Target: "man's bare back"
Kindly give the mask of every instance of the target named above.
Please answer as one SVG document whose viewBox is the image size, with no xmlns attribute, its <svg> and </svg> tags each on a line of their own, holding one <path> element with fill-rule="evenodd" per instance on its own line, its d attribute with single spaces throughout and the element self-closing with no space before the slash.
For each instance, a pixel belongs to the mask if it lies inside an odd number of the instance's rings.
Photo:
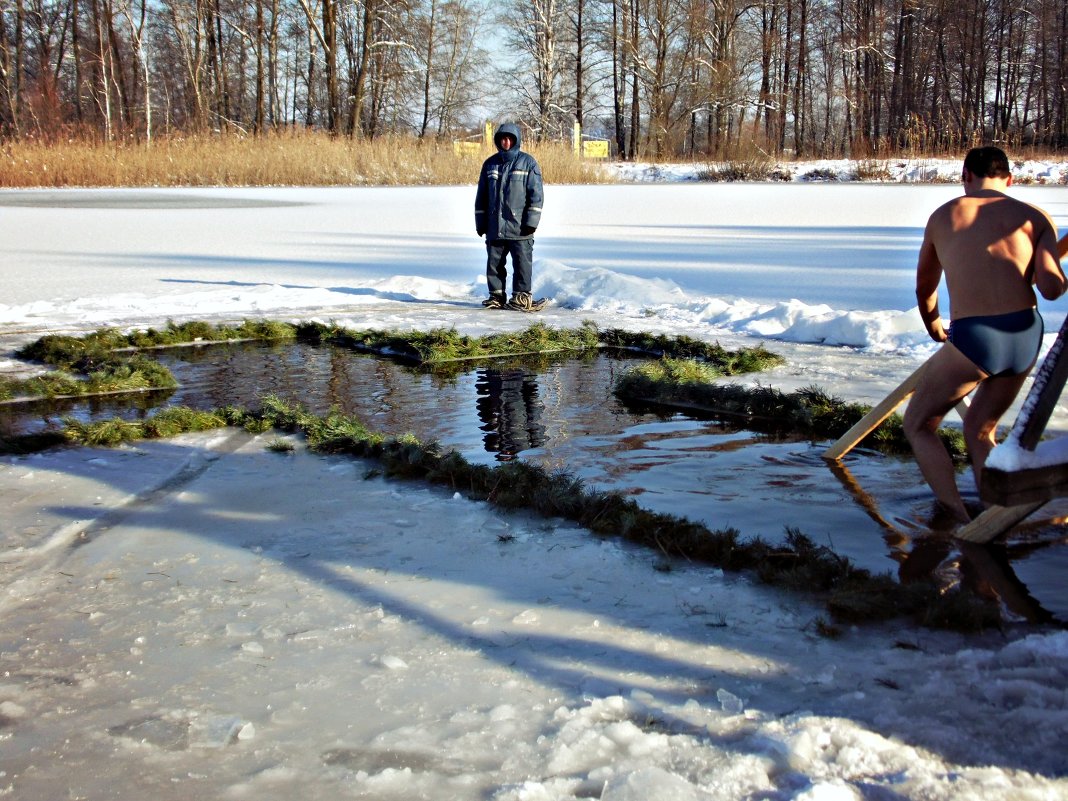
<svg viewBox="0 0 1068 801">
<path fill-rule="evenodd" d="M 1053 229 L 1048 218 L 1036 208 L 993 190 L 977 195 L 968 195 L 951 201 L 940 208 L 930 217 L 928 234 L 936 256 L 944 271 L 951 302 L 950 319 L 982 315 L 1000 314 L 1029 308 L 1037 303 L 1031 284 L 1032 263 L 1036 253 L 1036 244 L 1046 235 L 1054 244 Z"/>
<path fill-rule="evenodd" d="M 1005 195 L 1002 190 L 1012 184 L 1010 179 L 984 179 L 965 183 L 966 194 L 941 206 L 930 216 L 919 256 L 917 274 L 917 294 L 921 314 L 931 336 L 937 341 L 945 341 L 944 329 L 938 317 L 937 298 L 938 283 L 944 273 L 949 294 L 951 319 L 1008 313 L 1034 307 L 1036 299 L 1032 284 L 1047 298 L 1057 298 L 1064 290 L 1064 277 L 1058 264 L 1056 229 L 1049 217 L 1042 210 Z"/>
</svg>

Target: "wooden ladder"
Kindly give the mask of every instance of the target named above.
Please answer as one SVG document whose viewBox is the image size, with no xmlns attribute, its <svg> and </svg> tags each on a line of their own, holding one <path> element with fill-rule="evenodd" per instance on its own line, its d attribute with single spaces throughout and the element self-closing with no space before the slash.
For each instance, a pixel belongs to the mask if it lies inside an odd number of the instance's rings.
<svg viewBox="0 0 1068 801">
<path fill-rule="evenodd" d="M 955 533 L 959 539 L 980 543 L 989 542 L 1008 530 L 1052 499 L 1068 495 L 1068 464 L 1008 471 L 987 467 L 983 469 L 980 481 L 980 497 L 992 505 Z M 1030 391 L 1021 409 L 1005 444 L 1033 452 L 1039 442 L 1068 378 L 1068 349 L 1064 346 L 1068 333 L 1068 316 L 1038 371 Z"/>
<path fill-rule="evenodd" d="M 1053 498 L 1068 496 L 1068 464 L 1009 471 L 986 468 L 981 473 L 980 497 L 992 505 L 970 522 L 955 532 L 956 537 L 969 542 L 986 543 L 1006 532 Z M 1007 441 L 1032 452 L 1038 444 L 1068 378 L 1068 349 L 1064 346 L 1068 333 L 1068 316 L 1041 366 Z M 899 386 L 823 453 L 823 458 L 833 461 L 839 460 L 888 417 L 913 393 L 928 363 L 924 363 Z M 1063 259 L 1068 253 L 1068 234 L 1058 242 L 1058 258 Z M 962 417 L 967 408 L 966 398 L 956 408 Z"/>
</svg>

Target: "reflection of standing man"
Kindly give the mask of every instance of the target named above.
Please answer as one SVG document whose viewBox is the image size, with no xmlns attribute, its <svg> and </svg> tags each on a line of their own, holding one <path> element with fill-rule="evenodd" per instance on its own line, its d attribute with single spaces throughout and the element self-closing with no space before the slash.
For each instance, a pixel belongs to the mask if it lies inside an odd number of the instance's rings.
<svg viewBox="0 0 1068 801">
<path fill-rule="evenodd" d="M 485 448 L 488 452 L 497 453 L 499 461 L 510 461 L 521 451 L 541 446 L 545 441 L 545 429 L 541 422 L 543 406 L 539 397 L 536 377 L 523 370 L 499 370 L 491 368 L 479 372 L 476 382 L 477 401 L 476 405 L 484 437 Z"/>
<path fill-rule="evenodd" d="M 521 139 L 518 126 L 509 123 L 501 126 L 493 138 L 498 152 L 486 160 L 481 169 L 475 203 L 476 230 L 478 235 L 486 237 L 488 299 L 482 302 L 485 307 L 494 309 L 507 308 L 528 312 L 540 310 L 545 301 L 535 301 L 532 296 L 533 236 L 540 221 L 543 198 L 543 183 L 540 168 L 533 156 L 521 150 Z M 512 262 L 512 298 L 508 302 L 506 292 L 507 271 L 506 261 L 510 254 Z"/>
</svg>

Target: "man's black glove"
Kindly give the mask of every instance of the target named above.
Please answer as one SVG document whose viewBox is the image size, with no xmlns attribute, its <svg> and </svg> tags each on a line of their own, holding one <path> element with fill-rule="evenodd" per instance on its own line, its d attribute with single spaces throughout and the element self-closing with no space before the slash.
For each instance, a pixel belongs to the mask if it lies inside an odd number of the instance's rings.
<svg viewBox="0 0 1068 801">
<path fill-rule="evenodd" d="M 476 228 L 476 232 L 477 234 L 480 238 L 484 236 L 485 232 L 485 230 L 480 228 Z"/>
<path fill-rule="evenodd" d="M 535 233 L 536 229 L 535 227 L 523 225 L 521 228 L 521 236 L 531 236 Z"/>
</svg>

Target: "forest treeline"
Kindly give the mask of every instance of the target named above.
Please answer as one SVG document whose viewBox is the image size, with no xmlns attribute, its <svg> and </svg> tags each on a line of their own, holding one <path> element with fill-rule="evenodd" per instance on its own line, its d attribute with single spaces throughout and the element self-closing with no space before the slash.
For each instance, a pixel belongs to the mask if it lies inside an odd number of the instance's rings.
<svg viewBox="0 0 1068 801">
<path fill-rule="evenodd" d="M 306 127 L 356 139 L 399 134 L 446 140 L 479 136 L 484 118 L 520 120 L 532 139 L 568 141 L 577 121 L 586 134 L 608 138 L 616 158 L 734 157 L 747 151 L 767 155 L 868 157 L 898 152 L 946 154 L 980 142 L 1058 150 L 1068 148 L 1068 4 L 1063 0 L 457 0 L 0 0 L 0 136 L 11 139 L 75 137 L 109 141 L 225 131 L 255 134 Z"/>
</svg>

